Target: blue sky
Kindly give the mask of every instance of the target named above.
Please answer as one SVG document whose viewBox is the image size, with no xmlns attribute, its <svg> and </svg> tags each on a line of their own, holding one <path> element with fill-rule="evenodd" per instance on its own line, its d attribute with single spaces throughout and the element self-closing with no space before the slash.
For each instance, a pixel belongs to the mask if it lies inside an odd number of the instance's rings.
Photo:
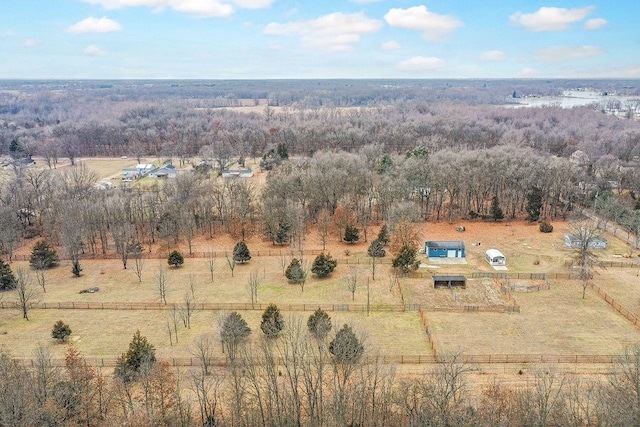
<svg viewBox="0 0 640 427">
<path fill-rule="evenodd" d="M 380 1 L 370 0 L 335 1 L 255 0 L 0 0 L 0 78 L 20 78 L 88 79 L 115 78 L 153 79 L 162 78 L 226 79 L 327 78 L 640 78 L 640 0 L 579 1 L 487 0 Z"/>
</svg>

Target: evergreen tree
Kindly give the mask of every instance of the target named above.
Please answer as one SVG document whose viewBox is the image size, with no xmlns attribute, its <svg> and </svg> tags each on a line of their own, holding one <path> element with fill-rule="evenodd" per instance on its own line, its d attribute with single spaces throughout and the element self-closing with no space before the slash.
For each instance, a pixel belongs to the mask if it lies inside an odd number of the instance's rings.
<svg viewBox="0 0 640 427">
<path fill-rule="evenodd" d="M 244 241 L 239 241 L 235 246 L 233 252 L 233 261 L 240 263 L 244 263 L 250 260 L 251 256 L 248 247 Z"/>
<path fill-rule="evenodd" d="M 220 328 L 220 332 L 223 348 L 227 350 L 227 355 L 231 361 L 234 361 L 237 353 L 238 346 L 251 334 L 251 330 L 246 322 L 239 313 L 234 311 L 225 317 Z"/>
<path fill-rule="evenodd" d="M 364 347 L 351 328 L 346 323 L 336 334 L 336 335 L 329 345 L 329 351 L 333 356 L 336 362 L 345 365 L 352 365 L 357 363 L 364 353 Z"/>
<path fill-rule="evenodd" d="M 375 280 L 376 264 L 376 258 L 385 256 L 386 252 L 382 244 L 379 240 L 374 240 L 370 245 L 367 252 L 370 257 L 372 257 L 372 261 L 371 265 L 372 269 L 372 279 Z"/>
<path fill-rule="evenodd" d="M 392 266 L 401 270 L 404 274 L 408 274 L 409 270 L 417 268 L 416 254 L 417 254 L 416 250 L 408 246 L 402 246 L 399 250 L 397 255 L 392 261 Z"/>
<path fill-rule="evenodd" d="M 277 338 L 280 333 L 284 327 L 284 321 L 282 316 L 278 308 L 275 304 L 269 304 L 269 305 L 262 314 L 261 329 L 265 335 L 269 338 Z"/>
<path fill-rule="evenodd" d="M 378 235 L 377 239 L 383 246 L 387 246 L 391 240 L 387 225 L 383 224 Z"/>
<path fill-rule="evenodd" d="M 72 331 L 71 331 L 70 327 L 61 320 L 58 320 L 54 325 L 52 331 L 52 337 L 60 342 L 66 341 L 67 337 L 71 335 Z"/>
<path fill-rule="evenodd" d="M 502 209 L 501 209 L 499 200 L 497 196 L 493 196 L 490 212 L 491 217 L 494 221 L 498 221 L 503 219 L 504 217 Z"/>
<path fill-rule="evenodd" d="M 176 250 L 173 250 L 168 257 L 168 264 L 176 268 L 184 264 L 184 258 L 180 252 Z"/>
<path fill-rule="evenodd" d="M 17 284 L 15 276 L 12 271 L 8 263 L 6 263 L 0 260 L 0 291 L 5 291 L 15 289 Z"/>
<path fill-rule="evenodd" d="M 308 318 L 307 325 L 308 329 L 311 334 L 317 339 L 321 340 L 325 338 L 330 331 L 332 327 L 331 318 L 325 311 L 319 308 Z"/>
<path fill-rule="evenodd" d="M 59 262 L 59 258 L 55 250 L 46 241 L 42 240 L 36 243 L 33 248 L 30 257 L 30 266 L 35 269 L 39 270 L 44 269 L 48 269 L 56 266 Z"/>
<path fill-rule="evenodd" d="M 374 257 L 384 257 L 386 256 L 386 252 L 382 244 L 379 240 L 374 240 L 370 245 L 367 252 L 369 256 Z"/>
<path fill-rule="evenodd" d="M 390 157 L 387 153 L 386 153 L 381 156 L 376 166 L 376 172 L 379 174 L 384 174 L 392 165 L 392 161 Z"/>
<path fill-rule="evenodd" d="M 121 356 L 117 362 L 114 374 L 126 382 L 132 380 L 144 364 L 153 364 L 156 362 L 155 347 L 149 343 L 146 337 L 141 335 L 140 331 L 138 329 L 129 344 L 128 350 L 124 353 Z"/>
<path fill-rule="evenodd" d="M 322 253 L 315 258 L 311 271 L 315 274 L 320 278 L 326 277 L 331 274 L 337 265 L 337 261 L 334 260 L 330 255 L 326 255 Z"/>
<path fill-rule="evenodd" d="M 542 208 L 543 204 L 543 194 L 541 189 L 534 185 L 529 192 L 526 197 L 527 201 L 526 208 L 527 215 L 526 220 L 530 222 L 534 222 L 539 220 L 540 216 L 540 212 Z"/>
<path fill-rule="evenodd" d="M 75 259 L 72 263 L 72 274 L 77 277 L 78 277 L 81 275 L 81 271 L 83 270 L 80 265 L 79 259 Z"/>
<path fill-rule="evenodd" d="M 348 224 L 345 229 L 345 232 L 344 239 L 346 242 L 351 244 L 357 242 L 359 239 L 359 229 L 354 226 L 350 224 Z"/>
<path fill-rule="evenodd" d="M 279 142 L 276 148 L 277 153 L 280 157 L 281 159 L 285 160 L 289 158 L 289 155 L 288 150 L 285 144 L 281 142 L 280 144 Z"/>
<path fill-rule="evenodd" d="M 286 267 L 285 276 L 286 278 L 296 283 L 298 283 L 305 279 L 305 273 L 301 265 L 299 259 L 293 258 L 291 262 L 287 268 Z"/>
</svg>

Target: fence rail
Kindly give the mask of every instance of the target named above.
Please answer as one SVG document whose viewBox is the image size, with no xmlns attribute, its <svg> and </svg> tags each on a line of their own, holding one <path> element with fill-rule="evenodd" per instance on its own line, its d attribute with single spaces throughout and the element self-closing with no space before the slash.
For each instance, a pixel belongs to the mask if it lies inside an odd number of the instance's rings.
<svg viewBox="0 0 640 427">
<path fill-rule="evenodd" d="M 73 309 L 96 310 L 173 310 L 181 307 L 181 303 L 157 303 L 141 302 L 137 303 L 121 302 L 39 302 L 30 304 L 31 309 L 61 309 L 68 310 Z M 405 310 L 404 304 L 373 304 L 368 307 L 364 304 L 278 304 L 280 311 L 314 311 L 320 308 L 325 311 L 368 312 L 394 312 L 415 311 L 417 310 Z M 234 303 L 196 303 L 193 310 L 210 311 L 226 311 L 239 310 L 248 311 L 252 310 L 263 311 L 267 308 L 268 304 Z M 0 309 L 16 309 L 16 302 L 0 301 Z"/>
<path fill-rule="evenodd" d="M 486 364 L 534 364 L 541 363 L 564 364 L 614 364 L 623 359 L 621 355 L 591 355 L 587 354 L 577 355 L 515 354 L 491 354 L 471 355 L 463 354 L 458 356 L 456 360 L 461 363 Z M 439 358 L 434 350 L 434 355 L 386 355 L 364 358 L 364 363 L 402 364 L 411 365 L 442 363 L 448 362 L 446 357 Z M 164 359 L 172 367 L 201 367 L 203 363 L 201 359 L 194 357 L 176 357 Z M 120 358 L 113 356 L 107 357 L 88 357 L 84 358 L 87 364 L 94 367 L 114 368 Z M 206 360 L 207 366 L 226 366 L 228 362 L 227 357 L 213 357 Z M 37 367 L 37 360 L 32 358 L 14 358 L 13 360 L 33 368 Z M 65 366 L 65 358 L 54 358 L 49 360 L 52 366 L 59 367 Z M 286 361 L 281 358 L 276 358 L 275 363 L 283 365 Z"/>
<path fill-rule="evenodd" d="M 640 322 L 639 318 L 632 313 L 617 302 L 598 286 L 591 282 L 589 282 L 589 286 L 606 302 L 612 307 L 619 313 L 637 327 L 640 328 Z"/>
<path fill-rule="evenodd" d="M 633 261 L 598 261 L 598 264 L 603 267 L 618 268 L 636 268 L 640 267 L 640 263 Z M 570 267 L 574 265 L 574 260 L 565 260 L 564 264 L 566 267 Z"/>
</svg>

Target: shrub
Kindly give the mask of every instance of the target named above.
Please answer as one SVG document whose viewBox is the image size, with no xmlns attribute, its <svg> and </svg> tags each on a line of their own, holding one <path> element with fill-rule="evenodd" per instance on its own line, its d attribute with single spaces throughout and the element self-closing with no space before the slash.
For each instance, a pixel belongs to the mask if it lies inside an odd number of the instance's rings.
<svg viewBox="0 0 640 427">
<path fill-rule="evenodd" d="M 539 230 L 544 233 L 551 233 L 553 230 L 553 225 L 552 225 L 546 221 L 542 221 L 539 225 Z"/>
<path fill-rule="evenodd" d="M 51 337 L 61 342 L 66 341 L 67 337 L 71 335 L 71 331 L 70 327 L 61 320 L 58 320 L 53 327 Z"/>
</svg>

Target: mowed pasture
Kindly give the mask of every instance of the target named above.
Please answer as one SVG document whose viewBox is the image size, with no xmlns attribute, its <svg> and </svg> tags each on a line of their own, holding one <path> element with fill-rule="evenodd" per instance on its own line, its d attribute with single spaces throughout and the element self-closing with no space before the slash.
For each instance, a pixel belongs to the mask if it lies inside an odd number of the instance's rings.
<svg viewBox="0 0 640 427">
<path fill-rule="evenodd" d="M 177 345 L 171 346 L 167 329 L 172 304 L 180 305 L 192 290 L 196 303 L 240 304 L 247 309 L 251 302 L 248 286 L 251 274 L 259 279 L 258 304 L 276 303 L 283 308 L 286 320 L 299 319 L 303 324 L 316 306 L 343 309 L 352 303 L 354 309 L 362 310 L 369 300 L 373 312 L 330 311 L 335 328 L 347 322 L 365 337 L 367 350 L 385 355 L 431 356 L 432 352 L 419 314 L 414 311 L 377 311 L 382 308 L 400 309 L 403 303 L 423 306 L 439 354 L 461 351 L 471 355 L 504 354 L 590 355 L 620 354 L 627 345 L 640 342 L 640 331 L 589 289 L 585 300 L 578 280 L 552 280 L 552 289 L 537 292 L 512 294 L 520 307 L 520 313 L 460 312 L 461 306 L 493 307 L 510 303 L 492 279 L 470 279 L 466 289 L 454 289 L 456 297 L 449 289 L 433 289 L 430 274 L 462 273 L 468 276 L 477 271 L 494 271 L 484 259 L 484 251 L 496 247 L 507 256 L 507 273 L 570 273 L 565 263 L 574 253 L 563 246 L 563 238 L 569 227 L 565 222 L 554 223 L 555 231 L 549 234 L 540 233 L 537 226 L 519 222 L 498 223 L 468 222 L 464 233 L 455 231 L 456 224 L 426 222 L 419 231 L 425 240 L 463 240 L 467 246 L 467 263 L 460 265 L 433 265 L 421 254 L 421 261 L 429 266 L 399 280 L 400 286 L 395 286 L 388 258 L 376 268 L 376 279 L 372 281 L 366 242 L 348 245 L 333 239 L 327 248 L 339 261 L 335 273 L 322 280 L 310 275 L 304 287 L 289 282 L 283 275 L 283 261 L 288 264 L 291 256 L 256 256 L 260 253 L 291 253 L 292 248 L 275 246 L 256 235 L 246 241 L 254 256 L 249 263 L 236 265 L 233 276 L 225 258 L 216 257 L 213 282 L 207 259 L 186 257 L 181 268 L 170 268 L 164 258 L 144 260 L 142 282 L 138 282 L 132 259 L 125 271 L 120 260 L 82 260 L 82 277 L 72 277 L 70 261 L 64 259 L 57 268 L 46 271 L 47 289 L 37 297 L 39 303 L 136 303 L 161 304 L 156 280 L 162 267 L 167 279 L 167 309 L 133 310 L 71 309 L 33 309 L 27 323 L 13 307 L 0 310 L 0 344 L 18 357 L 30 357 L 38 343 L 51 348 L 55 357 L 61 357 L 65 349 L 50 337 L 52 324 L 59 319 L 67 322 L 73 331 L 70 340 L 88 357 L 114 358 L 125 350 L 134 332 L 138 329 L 157 347 L 159 358 L 189 358 L 195 341 L 206 335 L 216 343 L 214 356 L 222 356 L 218 330 L 219 318 L 228 311 L 198 310 L 193 314 L 191 329 L 179 328 Z M 623 305 L 640 300 L 632 288 L 637 269 L 610 268 L 602 271 L 594 279 L 598 285 L 605 281 L 617 289 L 630 289 L 614 297 Z M 228 236 L 218 236 L 214 239 L 197 239 L 193 250 L 231 250 L 233 243 Z M 624 244 L 609 236 L 609 248 L 600 252 L 602 260 L 625 261 L 621 256 L 630 252 Z M 261 309 L 239 310 L 252 328 L 254 341 L 259 337 Z M 305 251 L 322 249 L 317 234 L 312 228 L 305 239 Z M 355 268 L 360 276 L 353 296 L 343 278 Z M 96 294 L 78 294 L 81 290 L 96 286 L 101 289 Z M 12 269 L 28 269 L 27 262 L 13 262 Z M 13 300 L 13 295 L 4 292 L 2 299 L 6 305 Z M 305 255 L 304 261 L 309 268 L 315 256 Z M 369 230 L 370 237 L 378 232 L 378 225 Z M 287 305 L 304 305 L 305 311 Z M 27 254 L 30 248 L 23 248 L 20 253 Z"/>
</svg>

